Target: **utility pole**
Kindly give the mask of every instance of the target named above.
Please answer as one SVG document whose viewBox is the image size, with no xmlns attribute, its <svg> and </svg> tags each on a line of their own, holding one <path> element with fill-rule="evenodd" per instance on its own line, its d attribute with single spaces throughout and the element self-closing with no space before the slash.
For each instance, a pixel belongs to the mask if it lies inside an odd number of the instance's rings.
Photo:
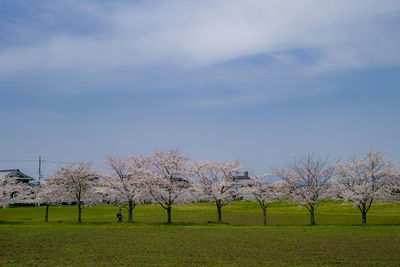
<svg viewBox="0 0 400 267">
<path fill-rule="evenodd" d="M 42 163 L 41 156 L 39 156 L 39 166 L 38 171 L 39 177 L 38 175 L 39 184 L 42 177 L 41 168 Z"/>
</svg>

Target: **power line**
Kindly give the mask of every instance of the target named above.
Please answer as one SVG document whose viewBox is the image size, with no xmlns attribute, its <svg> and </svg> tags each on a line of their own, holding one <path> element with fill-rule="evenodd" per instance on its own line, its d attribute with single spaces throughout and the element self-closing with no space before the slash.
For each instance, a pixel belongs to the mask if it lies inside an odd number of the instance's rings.
<svg viewBox="0 0 400 267">
<path fill-rule="evenodd" d="M 74 164 L 78 162 L 59 161 L 55 160 L 42 160 L 42 158 L 43 157 L 39 156 L 39 161 L 34 159 L 22 159 L 4 160 L 0 160 L 0 163 L 13 163 L 32 162 L 38 162 L 38 177 L 39 183 L 43 176 L 43 167 L 42 169 L 43 163 L 56 164 Z M 93 163 L 92 161 L 92 165 L 100 167 L 104 167 L 104 164 L 98 163 Z"/>
<path fill-rule="evenodd" d="M 59 164 L 73 164 L 78 162 L 57 161 L 55 160 L 42 160 L 41 159 L 42 163 Z M 36 162 L 39 160 L 31 160 L 25 159 L 27 160 L 0 160 L 0 163 L 11 163 L 28 162 Z M 103 164 L 101 163 L 92 162 L 93 165 L 98 166 L 103 166 Z"/>
<path fill-rule="evenodd" d="M 35 162 L 38 160 L 0 160 L 0 162 Z"/>
<path fill-rule="evenodd" d="M 46 160 L 42 160 L 42 162 L 46 163 L 61 164 L 70 164 L 79 163 L 77 162 L 70 162 L 58 161 Z M 90 162 L 93 164 L 91 165 L 99 166 L 103 166 L 103 164 L 99 163 Z"/>
<path fill-rule="evenodd" d="M 47 160 L 43 160 L 41 161 L 47 163 L 62 164 L 72 164 L 75 162 L 71 162 L 57 161 Z"/>
</svg>

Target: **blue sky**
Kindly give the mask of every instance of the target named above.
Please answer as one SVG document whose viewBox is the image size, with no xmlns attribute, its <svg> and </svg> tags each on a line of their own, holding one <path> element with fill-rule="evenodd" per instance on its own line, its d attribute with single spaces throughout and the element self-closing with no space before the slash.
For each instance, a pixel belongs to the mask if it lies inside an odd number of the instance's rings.
<svg viewBox="0 0 400 267">
<path fill-rule="evenodd" d="M 262 172 L 284 165 L 287 161 L 310 152 L 344 159 L 349 154 L 359 155 L 371 147 L 383 151 L 388 157 L 399 159 L 400 71 L 400 2 L 390 0 L 304 1 L 205 1 L 82 1 L 0 1 L 0 112 L 1 120 L 0 143 L 0 168 L 21 168 L 33 176 L 37 175 L 35 162 L 1 162 L 5 160 L 35 159 L 39 155 L 48 160 L 69 162 L 87 160 L 100 164 L 106 155 L 123 156 L 146 153 L 158 149 L 179 148 L 192 159 L 243 159 L 244 168 Z M 49 176 L 57 164 L 44 163 L 45 174 Z"/>
</svg>

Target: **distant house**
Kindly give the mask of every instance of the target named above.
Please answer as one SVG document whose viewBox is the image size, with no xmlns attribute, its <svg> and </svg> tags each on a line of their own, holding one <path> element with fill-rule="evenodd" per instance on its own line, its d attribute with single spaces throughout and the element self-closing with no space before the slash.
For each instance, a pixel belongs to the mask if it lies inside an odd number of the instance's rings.
<svg viewBox="0 0 400 267">
<path fill-rule="evenodd" d="M 0 178 L 14 178 L 19 182 L 25 183 L 29 183 L 31 181 L 35 179 L 25 174 L 18 169 L 9 169 L 7 170 L 0 170 Z"/>
<path fill-rule="evenodd" d="M 244 185 L 248 183 L 251 179 L 248 174 L 248 171 L 245 171 L 241 173 L 239 172 L 237 172 L 235 176 L 233 178 L 234 182 L 238 185 Z"/>
<path fill-rule="evenodd" d="M 11 204 L 15 206 L 27 206 L 34 205 L 34 195 L 33 186 L 30 182 L 35 179 L 25 174 L 18 169 L 8 169 L 6 170 L 0 170 L 0 183 L 7 183 L 7 179 L 10 182 L 14 180 L 18 184 L 22 185 L 23 184 L 27 184 L 27 186 L 15 189 L 16 191 L 3 192 L 3 197 L 0 204 L 4 207 Z M 20 193 L 24 196 L 20 200 L 19 198 L 15 199 L 15 195 Z M 17 194 L 18 190 L 25 190 L 18 193 Z"/>
<path fill-rule="evenodd" d="M 230 190 L 233 194 L 233 198 L 236 199 L 238 198 L 240 188 L 246 186 L 251 179 L 248 174 L 248 171 L 244 171 L 242 172 L 237 172 L 233 177 L 234 185 L 232 189 Z"/>
</svg>

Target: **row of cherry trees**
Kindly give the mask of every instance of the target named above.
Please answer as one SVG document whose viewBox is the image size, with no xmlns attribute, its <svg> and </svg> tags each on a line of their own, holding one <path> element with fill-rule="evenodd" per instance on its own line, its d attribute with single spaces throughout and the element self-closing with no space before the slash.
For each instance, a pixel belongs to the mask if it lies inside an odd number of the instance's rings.
<svg viewBox="0 0 400 267">
<path fill-rule="evenodd" d="M 267 209 L 270 203 L 277 200 L 291 200 L 305 207 L 310 215 L 310 223 L 315 225 L 315 211 L 323 199 L 350 201 L 361 211 L 363 225 L 367 222 L 367 213 L 375 200 L 394 200 L 400 192 L 400 172 L 398 166 L 392 161 L 385 158 L 380 152 L 370 150 L 361 158 L 351 157 L 343 162 L 336 161 L 332 163 L 327 159 L 318 158 L 310 154 L 301 159 L 292 161 L 285 168 L 272 170 L 271 174 L 258 175 L 252 172 L 251 179 L 245 184 L 239 184 L 234 175 L 241 170 L 241 161 L 222 161 L 208 160 L 191 163 L 187 157 L 177 150 L 168 151 L 157 151 L 148 156 L 134 156 L 126 158 L 107 157 L 106 162 L 106 171 L 95 171 L 90 163 L 73 164 L 60 167 L 52 177 L 41 181 L 39 185 L 33 187 L 4 178 L 0 183 L 0 193 L 3 206 L 17 202 L 33 202 L 46 206 L 45 221 L 48 221 L 49 206 L 53 204 L 72 203 L 78 207 L 78 221 L 81 222 L 82 206 L 94 205 L 106 202 L 121 205 L 126 204 L 129 222 L 133 222 L 133 211 L 136 206 L 144 202 L 158 203 L 167 213 L 167 222 L 171 224 L 171 208 L 176 204 L 204 200 L 215 203 L 218 216 L 218 222 L 222 222 L 222 208 L 238 197 L 258 202 L 263 213 L 264 226 L 267 222 Z M 277 176 L 281 180 L 273 181 Z"/>
</svg>

